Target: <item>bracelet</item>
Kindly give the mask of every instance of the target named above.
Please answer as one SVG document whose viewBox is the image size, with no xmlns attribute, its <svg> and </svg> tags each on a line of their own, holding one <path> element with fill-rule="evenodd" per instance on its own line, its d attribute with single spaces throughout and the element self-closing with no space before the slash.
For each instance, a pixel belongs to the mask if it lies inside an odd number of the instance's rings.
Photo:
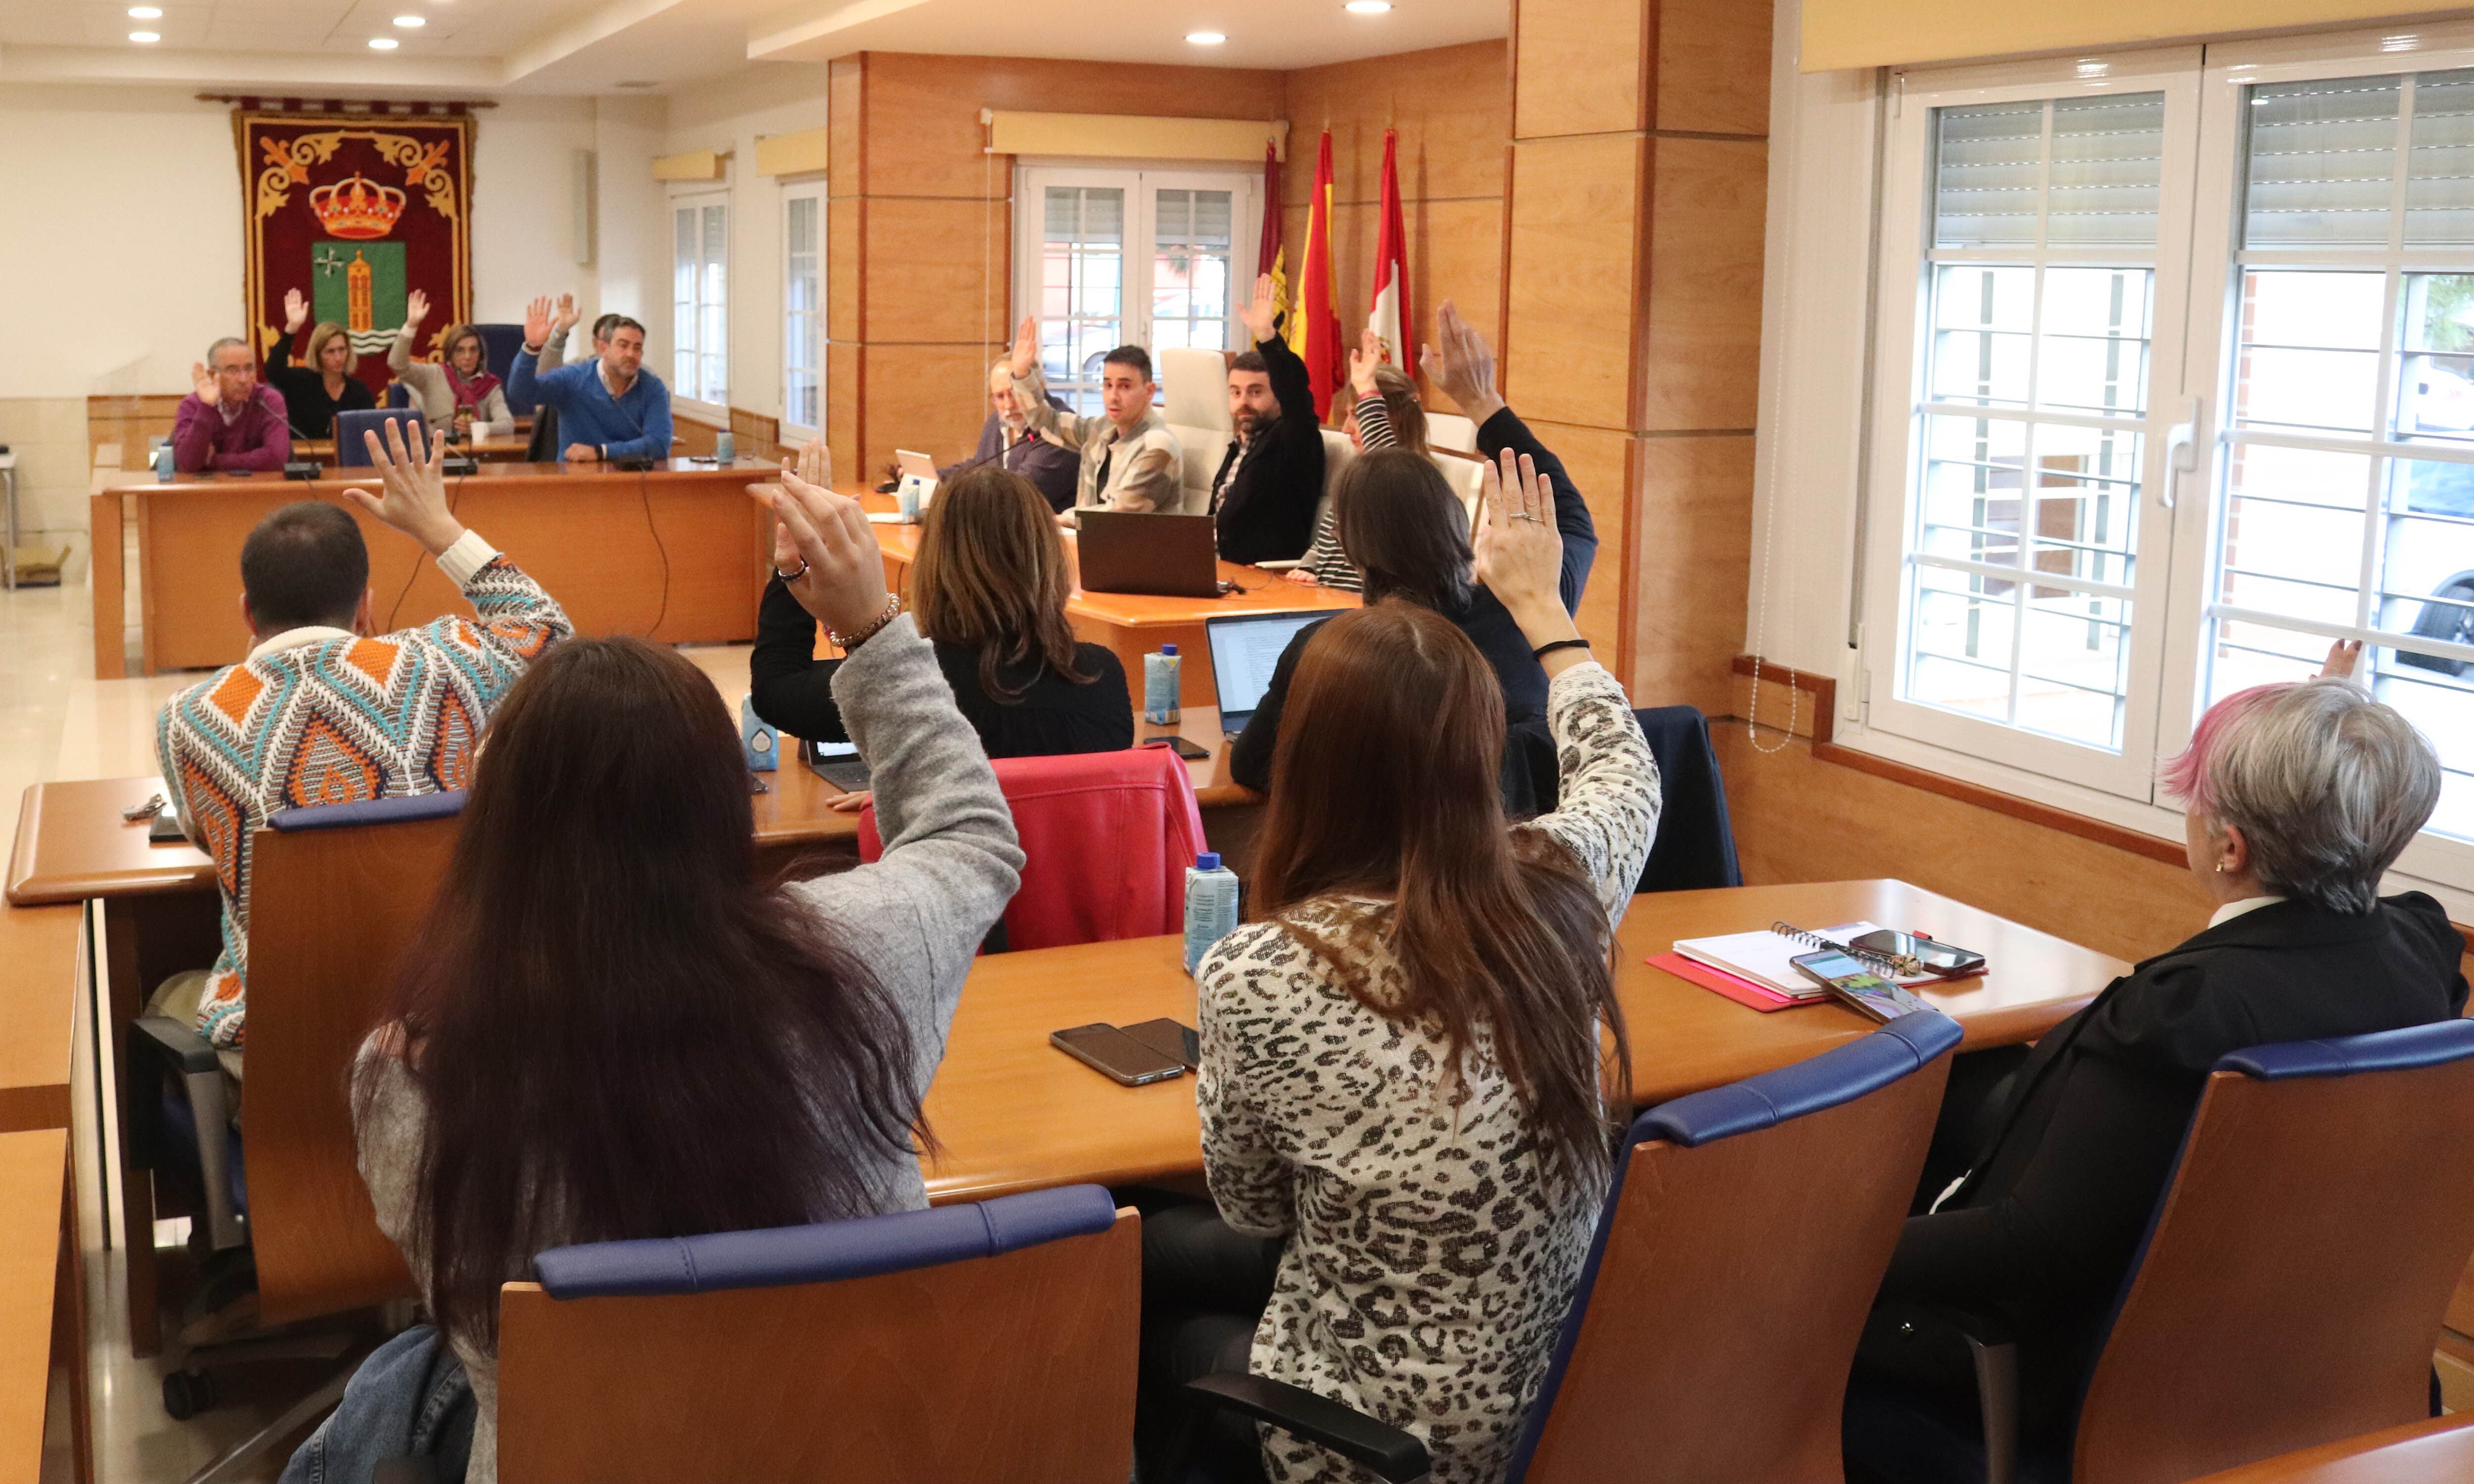
<svg viewBox="0 0 2474 1484">
<path fill-rule="evenodd" d="M 1541 660 L 1548 655 L 1561 650 L 1573 649 L 1589 650 L 1590 642 L 1583 638 L 1570 638 L 1552 642 L 1537 647 L 1533 650 L 1533 657 Z"/>
<path fill-rule="evenodd" d="M 901 598 L 896 594 L 889 596 L 885 610 L 873 621 L 854 634 L 846 636 L 830 629 L 826 632 L 828 639 L 846 655 L 885 628 L 898 616 L 901 610 Z"/>
</svg>

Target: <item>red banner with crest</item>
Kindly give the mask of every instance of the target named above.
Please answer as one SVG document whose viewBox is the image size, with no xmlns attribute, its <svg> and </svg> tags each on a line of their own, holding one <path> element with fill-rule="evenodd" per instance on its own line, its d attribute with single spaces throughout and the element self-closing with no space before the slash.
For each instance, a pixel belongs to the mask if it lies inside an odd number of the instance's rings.
<svg viewBox="0 0 2474 1484">
<path fill-rule="evenodd" d="M 470 229 L 473 119 L 469 118 L 234 111 L 245 201 L 245 311 L 254 347 L 262 358 L 282 331 L 286 290 L 300 290 L 310 302 L 308 322 L 343 324 L 359 358 L 354 373 L 378 392 L 392 379 L 386 364 L 387 347 L 403 323 L 410 293 L 425 293 L 431 307 L 413 350 L 416 357 L 434 358 L 442 332 L 471 314 Z"/>
</svg>

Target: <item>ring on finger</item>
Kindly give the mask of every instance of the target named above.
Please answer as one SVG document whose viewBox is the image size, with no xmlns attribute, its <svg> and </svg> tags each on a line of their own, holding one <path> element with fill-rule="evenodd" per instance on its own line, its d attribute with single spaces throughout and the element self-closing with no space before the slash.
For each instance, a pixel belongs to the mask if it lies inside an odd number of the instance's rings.
<svg viewBox="0 0 2474 1484">
<path fill-rule="evenodd" d="M 807 575 L 811 568 L 811 563 L 802 557 L 797 571 L 785 573 L 776 568 L 776 575 L 786 586 L 796 582 Z"/>
</svg>

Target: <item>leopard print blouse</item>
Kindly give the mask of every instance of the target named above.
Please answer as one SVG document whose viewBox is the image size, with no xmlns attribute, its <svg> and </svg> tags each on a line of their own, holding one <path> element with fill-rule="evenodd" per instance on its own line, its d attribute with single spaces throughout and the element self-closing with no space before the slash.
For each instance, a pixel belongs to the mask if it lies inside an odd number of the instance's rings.
<svg viewBox="0 0 2474 1484">
<path fill-rule="evenodd" d="M 1493 1484 L 1501 1478 L 1584 1261 L 1604 1190 L 1544 1177 L 1521 1109 L 1480 1031 L 1459 1098 L 1448 1084 L 1440 1028 L 1395 1021 L 1353 999 L 1282 922 L 1249 923 L 1221 941 L 1199 968 L 1200 1098 L 1209 1187 L 1224 1219 L 1249 1234 L 1290 1234 L 1272 1300 L 1255 1333 L 1249 1369 L 1346 1403 L 1426 1441 L 1437 1484 Z M 1661 802 L 1657 769 L 1620 686 L 1602 666 L 1585 662 L 1555 677 L 1548 712 L 1559 752 L 1562 808 L 1531 823 L 1571 848 L 1614 922 L 1628 904 L 1654 837 Z M 1272 1480 L 1370 1484 L 1376 1476 L 1323 1449 L 1265 1428 L 1264 1461 Z M 1287 915 L 1330 943 L 1385 903 L 1343 898 L 1308 902 Z M 1398 971 L 1378 943 L 1370 968 L 1376 989 Z"/>
</svg>

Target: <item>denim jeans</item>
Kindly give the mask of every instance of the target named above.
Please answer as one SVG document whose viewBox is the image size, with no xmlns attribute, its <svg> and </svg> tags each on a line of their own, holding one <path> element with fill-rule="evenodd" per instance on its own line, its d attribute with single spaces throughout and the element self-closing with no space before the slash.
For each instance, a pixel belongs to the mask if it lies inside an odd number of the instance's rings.
<svg viewBox="0 0 2474 1484">
<path fill-rule="evenodd" d="M 439 1484 L 459 1484 L 466 1474 L 474 1425 L 475 1402 L 462 1365 L 432 1326 L 419 1325 L 393 1338 L 371 1354 L 353 1375 L 338 1406 L 293 1456 L 280 1477 L 280 1484 L 371 1484 L 381 1461 L 424 1456 L 435 1464 Z"/>
</svg>

